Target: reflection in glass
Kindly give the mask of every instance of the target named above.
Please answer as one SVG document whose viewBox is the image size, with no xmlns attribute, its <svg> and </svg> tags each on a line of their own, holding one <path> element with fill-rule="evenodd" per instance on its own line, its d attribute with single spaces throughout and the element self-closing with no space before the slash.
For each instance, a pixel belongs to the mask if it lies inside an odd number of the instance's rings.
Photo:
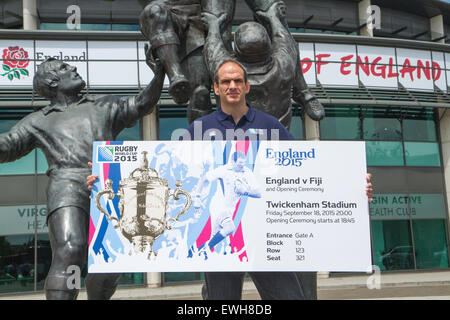
<svg viewBox="0 0 450 320">
<path fill-rule="evenodd" d="M 401 124 L 399 119 L 387 118 L 365 118 L 363 122 L 364 134 L 364 139 L 371 140 L 377 140 L 398 141 L 402 139 L 401 128 Z"/>
<path fill-rule="evenodd" d="M 413 249 L 411 241 L 411 234 L 409 225 L 409 221 L 371 221 L 373 244 L 374 263 L 382 270 L 397 270 L 414 269 L 414 258 Z"/>
<path fill-rule="evenodd" d="M 320 135 L 321 139 L 328 140 L 361 140 L 361 122 L 359 116 L 359 108 L 353 109 L 355 108 L 326 108 L 326 115 L 324 119 L 320 121 Z"/>
<path fill-rule="evenodd" d="M 420 119 L 403 119 L 403 132 L 404 140 L 408 141 L 437 141 L 436 128 L 434 121 L 431 119 L 426 120 Z"/>
<path fill-rule="evenodd" d="M 402 142 L 371 141 L 366 141 L 366 148 L 367 166 L 404 166 Z"/>
<path fill-rule="evenodd" d="M 289 132 L 293 135 L 295 139 L 303 140 L 304 139 L 303 128 L 303 119 L 299 116 L 293 116 L 292 118 Z"/>
<path fill-rule="evenodd" d="M 178 118 L 161 118 L 159 119 L 160 123 L 159 128 L 159 136 L 160 140 L 171 140 L 173 131 L 179 129 L 187 129 L 188 127 L 188 121 L 186 117 L 182 117 Z"/>
<path fill-rule="evenodd" d="M 405 150 L 405 158 L 407 166 L 441 166 L 440 159 L 439 147 L 438 143 L 416 142 L 404 142 Z"/>
<path fill-rule="evenodd" d="M 140 121 L 136 124 L 136 125 L 130 128 L 126 128 L 120 132 L 118 136 L 116 137 L 116 141 L 137 141 L 141 140 Z"/>
<path fill-rule="evenodd" d="M 36 151 L 34 150 L 27 155 L 17 160 L 12 162 L 2 163 L 0 165 L 0 175 L 7 175 L 30 174 L 35 174 L 35 159 Z"/>
<path fill-rule="evenodd" d="M 40 174 L 44 174 L 47 172 L 48 168 L 48 164 L 45 156 L 41 149 L 36 149 L 37 155 L 37 173 Z"/>
<path fill-rule="evenodd" d="M 413 220 L 413 224 L 414 240 L 416 252 L 416 260 L 417 268 L 421 269 L 428 268 L 448 268 L 449 266 L 448 260 L 447 239 L 445 227 L 445 220 Z"/>
<path fill-rule="evenodd" d="M 34 277 L 36 271 L 34 267 L 34 235 L 19 235 L 15 236 L 0 237 L 0 292 L 3 293 L 9 292 L 28 291 L 34 290 Z"/>
</svg>

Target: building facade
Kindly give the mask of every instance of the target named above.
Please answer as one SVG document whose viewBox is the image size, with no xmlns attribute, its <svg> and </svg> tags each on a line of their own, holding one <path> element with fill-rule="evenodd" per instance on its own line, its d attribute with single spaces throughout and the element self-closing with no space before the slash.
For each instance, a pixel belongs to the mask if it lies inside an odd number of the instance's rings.
<svg viewBox="0 0 450 320">
<path fill-rule="evenodd" d="M 446 111 L 450 106 L 450 49 L 448 35 L 450 24 L 450 5 L 444 1 L 391 1 L 285 0 L 289 25 L 299 45 L 302 68 L 307 83 L 325 106 L 327 117 L 318 123 L 310 119 L 294 104 L 291 132 L 299 140 L 365 141 L 368 171 L 372 173 L 375 193 L 370 209 L 373 263 L 383 272 L 449 269 L 448 184 L 450 180 L 450 113 Z M 32 90 L 32 79 L 37 66 L 48 57 L 55 57 L 76 66 L 79 74 L 86 80 L 86 94 L 135 95 L 151 81 L 153 75 L 145 63 L 144 50 L 145 40 L 140 33 L 137 20 L 141 9 L 138 1 L 122 0 L 111 1 L 63 0 L 4 0 L 0 5 L 0 52 L 2 56 L 0 78 L 0 133 L 6 132 L 26 115 L 48 104 Z M 41 290 L 51 261 L 51 253 L 45 220 L 46 206 L 47 163 L 41 151 L 37 150 L 14 162 L 0 165 L 0 294 Z M 167 94 L 167 82 L 158 107 L 152 114 L 141 119 L 137 125 L 122 132 L 117 140 L 170 140 L 173 130 L 187 127 L 186 106 L 176 105 Z M 202 280 L 201 273 L 136 273 L 123 275 L 120 285 L 143 285 L 156 286 L 171 282 Z M 243 1 L 237 2 L 234 26 L 252 19 L 252 14 Z"/>
</svg>

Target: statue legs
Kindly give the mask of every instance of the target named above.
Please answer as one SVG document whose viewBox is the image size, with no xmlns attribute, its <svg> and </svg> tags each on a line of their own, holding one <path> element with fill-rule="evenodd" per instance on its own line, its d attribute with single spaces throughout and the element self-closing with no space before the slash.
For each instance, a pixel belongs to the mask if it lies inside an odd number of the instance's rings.
<svg viewBox="0 0 450 320">
<path fill-rule="evenodd" d="M 75 288 L 71 288 L 69 284 L 72 274 L 68 272 L 69 267 L 76 266 L 81 270 L 86 262 L 88 241 L 88 215 L 82 209 L 75 207 L 63 207 L 51 213 L 48 222 L 50 240 L 52 251 L 52 263 L 45 282 L 46 299 L 51 300 L 65 300 L 76 299 L 79 290 Z"/>
<path fill-rule="evenodd" d="M 221 30 L 222 34 L 222 39 L 225 46 L 229 52 L 233 52 L 232 43 L 232 22 L 235 12 L 236 0 L 201 0 L 202 12 L 207 12 L 216 15 L 218 18 L 221 14 L 226 13 L 229 19 L 224 23 L 226 29 Z"/>
<path fill-rule="evenodd" d="M 119 279 L 120 281 L 121 274 L 113 273 L 101 273 L 95 274 L 89 273 L 85 279 L 85 284 L 87 291 L 88 300 L 109 300 L 115 292 Z"/>
<path fill-rule="evenodd" d="M 52 263 L 45 282 L 45 291 L 47 300 L 73 300 L 77 298 L 79 290 L 73 286 L 73 278 L 79 275 L 72 273 L 75 265 L 80 272 L 86 263 L 87 258 L 89 218 L 88 214 L 78 207 L 64 207 L 52 212 L 48 219 L 49 234 L 52 251 Z M 86 287 L 89 299 L 109 299 L 115 291 L 120 274 L 89 274 L 86 278 Z"/>
<path fill-rule="evenodd" d="M 154 1 L 145 7 L 140 16 L 140 27 L 142 32 L 149 41 L 155 57 L 160 59 L 166 73 L 169 78 L 170 83 L 169 92 L 177 104 L 185 104 L 189 99 L 191 91 L 189 81 L 186 77 L 181 66 L 179 54 L 180 42 L 170 10 L 163 1 Z"/>
<path fill-rule="evenodd" d="M 196 119 L 212 112 L 210 92 L 211 83 L 208 72 L 203 59 L 202 47 L 190 53 L 185 62 L 186 69 L 188 70 L 189 77 L 194 89 L 191 96 L 187 110 L 187 118 L 189 123 L 191 123 Z"/>
</svg>

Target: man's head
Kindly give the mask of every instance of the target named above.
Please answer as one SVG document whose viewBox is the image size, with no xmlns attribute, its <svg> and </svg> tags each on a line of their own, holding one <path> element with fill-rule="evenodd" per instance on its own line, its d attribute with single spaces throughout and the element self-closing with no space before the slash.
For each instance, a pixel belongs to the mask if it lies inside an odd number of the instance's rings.
<svg viewBox="0 0 450 320">
<path fill-rule="evenodd" d="M 221 105 L 237 105 L 241 104 L 245 105 L 245 95 L 250 91 L 250 86 L 245 68 L 238 62 L 233 60 L 228 60 L 219 65 L 216 71 L 214 79 L 214 93 L 220 97 Z"/>
<path fill-rule="evenodd" d="M 269 60 L 272 51 L 270 38 L 265 28 L 260 24 L 256 22 L 247 22 L 240 25 L 236 31 L 234 37 L 235 51 L 239 60 L 248 63 L 264 62 Z"/>
<path fill-rule="evenodd" d="M 71 66 L 64 62 L 53 58 L 49 58 L 42 63 L 38 68 L 33 80 L 34 88 L 40 96 L 50 100 L 57 96 L 57 93 L 60 92 L 66 95 L 77 95 L 85 87 L 86 83 L 77 72 L 76 67 Z"/>
</svg>

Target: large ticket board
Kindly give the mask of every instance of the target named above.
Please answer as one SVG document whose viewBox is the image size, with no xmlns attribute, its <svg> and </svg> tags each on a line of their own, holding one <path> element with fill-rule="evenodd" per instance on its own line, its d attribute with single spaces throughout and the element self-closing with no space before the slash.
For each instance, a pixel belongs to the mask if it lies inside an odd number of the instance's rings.
<svg viewBox="0 0 450 320">
<path fill-rule="evenodd" d="M 96 142 L 93 151 L 93 173 L 100 177 L 93 187 L 91 202 L 89 258 L 89 272 L 168 272 L 209 271 L 343 271 L 366 272 L 371 267 L 370 233 L 368 203 L 365 193 L 366 160 L 364 142 L 255 141 L 145 141 L 139 142 Z"/>
</svg>

